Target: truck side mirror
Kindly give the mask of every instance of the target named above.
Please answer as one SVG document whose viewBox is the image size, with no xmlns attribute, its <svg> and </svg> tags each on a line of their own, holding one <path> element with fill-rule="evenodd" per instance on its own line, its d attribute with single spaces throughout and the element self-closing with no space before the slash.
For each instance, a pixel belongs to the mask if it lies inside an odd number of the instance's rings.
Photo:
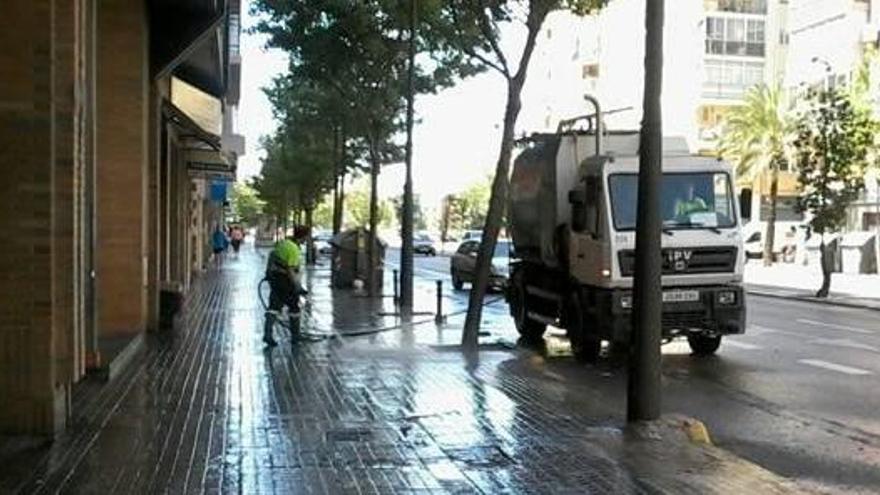
<svg viewBox="0 0 880 495">
<path fill-rule="evenodd" d="M 740 205 L 740 215 L 741 219 L 746 220 L 751 219 L 752 195 L 752 190 L 748 188 L 741 189 L 739 201 Z"/>
<path fill-rule="evenodd" d="M 582 189 L 576 189 L 569 192 L 568 198 L 569 202 L 572 206 L 572 216 L 571 214 L 572 229 L 576 232 L 582 232 L 586 229 L 587 223 L 586 198 L 586 192 Z"/>
</svg>

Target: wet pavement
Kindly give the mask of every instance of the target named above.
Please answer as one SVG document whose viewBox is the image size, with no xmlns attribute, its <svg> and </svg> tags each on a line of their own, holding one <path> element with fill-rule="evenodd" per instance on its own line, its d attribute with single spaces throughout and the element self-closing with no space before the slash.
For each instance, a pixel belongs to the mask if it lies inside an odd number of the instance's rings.
<svg viewBox="0 0 880 495">
<path fill-rule="evenodd" d="M 781 475 L 797 480 L 799 485 L 831 493 L 880 493 L 880 390 L 880 317 L 876 311 L 836 304 L 818 304 L 779 292 L 768 298 L 750 293 L 747 301 L 748 327 L 746 334 L 726 338 L 717 356 L 702 359 L 691 356 L 686 342 L 676 342 L 663 346 L 663 410 L 699 418 L 707 424 L 715 444 Z M 570 397 L 583 398 L 587 404 L 601 402 L 614 416 L 625 410 L 626 364 L 605 359 L 596 366 L 582 366 L 572 361 L 566 340 L 551 328 L 545 340 L 548 349 L 543 364 L 545 378 Z M 416 258 L 417 275 L 449 280 L 449 257 Z M 464 291 L 455 295 L 465 301 L 468 293 Z M 392 265 L 396 253 L 390 250 Z"/>
<path fill-rule="evenodd" d="M 83 382 L 76 390 L 77 413 L 68 431 L 49 446 L 15 438 L 0 442 L 0 492 L 18 493 L 598 493 L 785 493 L 793 487 L 766 471 L 713 448 L 693 445 L 680 434 L 623 429 L 618 402 L 605 400 L 600 389 L 587 390 L 571 386 L 566 375 L 578 368 L 569 358 L 550 366 L 556 340 L 548 338 L 548 350 L 513 349 L 502 306 L 487 298 L 487 333 L 478 359 L 466 357 L 454 347 L 460 337 L 462 298 L 449 294 L 447 325 L 436 327 L 432 315 L 417 315 L 412 326 L 394 316 L 391 298 L 369 299 L 347 291 L 329 291 L 327 268 L 318 267 L 307 281 L 312 293 L 304 328 L 321 339 L 293 346 L 282 330 L 280 347 L 267 351 L 260 341 L 262 314 L 256 291 L 263 261 L 255 252 L 245 249 L 239 259 L 229 259 L 221 270 L 209 272 L 198 283 L 174 332 L 150 336 L 131 366 L 109 384 Z M 434 304 L 433 280 L 423 279 L 417 287 L 419 309 L 427 312 Z"/>
</svg>

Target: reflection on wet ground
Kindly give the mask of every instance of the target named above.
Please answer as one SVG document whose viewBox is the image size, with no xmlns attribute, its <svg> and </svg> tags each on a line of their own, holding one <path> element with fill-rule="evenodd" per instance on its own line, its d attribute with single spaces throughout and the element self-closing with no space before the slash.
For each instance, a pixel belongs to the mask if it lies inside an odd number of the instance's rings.
<svg viewBox="0 0 880 495">
<path fill-rule="evenodd" d="M 108 386 L 86 383 L 80 387 L 72 426 L 50 448 L 28 445 L 2 457 L 0 490 L 13 492 L 170 493 L 649 493 L 658 489 L 639 472 L 654 472 L 649 462 L 626 450 L 626 442 L 618 426 L 620 405 L 605 398 L 601 389 L 572 388 L 576 364 L 565 356 L 564 344 L 552 336 L 542 351 L 504 350 L 516 346 L 503 304 L 486 307 L 487 334 L 479 359 L 453 352 L 436 352 L 460 341 L 461 298 L 448 298 L 449 324 L 436 328 L 431 316 L 404 325 L 398 317 L 379 315 L 395 311 L 390 298 L 374 299 L 328 289 L 329 271 L 318 267 L 306 282 L 311 294 L 304 330 L 327 336 L 361 332 L 367 328 L 400 328 L 354 338 L 341 336 L 293 345 L 283 330 L 281 346 L 268 351 L 261 344 L 262 310 L 255 290 L 263 268 L 260 256 L 245 250 L 239 259 L 229 260 L 222 270 L 207 273 L 198 283 L 174 332 L 150 336 L 145 350 L 128 370 Z M 417 309 L 429 310 L 434 301 L 433 282 L 419 282 Z M 709 476 L 704 485 L 746 490 L 752 481 L 729 477 L 720 482 Z"/>
</svg>

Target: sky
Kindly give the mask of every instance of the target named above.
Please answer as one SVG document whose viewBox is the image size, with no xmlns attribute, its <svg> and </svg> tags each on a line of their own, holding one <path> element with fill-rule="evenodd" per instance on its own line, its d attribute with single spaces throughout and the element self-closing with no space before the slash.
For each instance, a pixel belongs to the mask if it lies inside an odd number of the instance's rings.
<svg viewBox="0 0 880 495">
<path fill-rule="evenodd" d="M 474 182 L 485 179 L 494 168 L 500 142 L 500 125 L 503 115 L 506 86 L 504 79 L 496 74 L 488 72 L 466 80 L 437 94 L 419 96 L 416 101 L 417 126 L 414 131 L 413 178 L 414 191 L 420 198 L 423 207 L 436 208 L 445 194 L 462 190 Z M 265 49 L 265 37 L 261 35 L 242 33 L 242 94 L 238 112 L 238 132 L 246 137 L 247 153 L 239 159 L 239 179 L 259 174 L 262 154 L 259 144 L 261 136 L 271 134 L 275 128 L 269 103 L 261 88 L 269 85 L 273 77 L 286 70 L 287 58 L 282 51 Z M 402 194 L 404 169 L 402 164 L 385 166 L 380 176 L 379 195 L 386 197 Z M 243 25 L 245 30 L 254 25 L 255 19 L 246 13 Z"/>
</svg>

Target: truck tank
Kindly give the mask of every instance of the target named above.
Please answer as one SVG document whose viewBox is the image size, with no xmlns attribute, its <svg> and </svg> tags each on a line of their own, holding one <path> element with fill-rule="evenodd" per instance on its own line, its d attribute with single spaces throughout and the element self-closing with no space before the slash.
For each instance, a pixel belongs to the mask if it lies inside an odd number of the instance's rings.
<svg viewBox="0 0 880 495">
<path fill-rule="evenodd" d="M 570 222 L 571 210 L 568 200 L 568 195 L 578 179 L 580 165 L 586 158 L 595 154 L 595 132 L 579 132 L 535 134 L 521 141 L 523 149 L 514 162 L 511 179 L 509 207 L 510 231 L 517 257 L 551 267 L 560 266 L 555 239 L 560 228 Z M 637 131 L 606 131 L 603 139 L 606 154 L 626 154 L 637 152 L 639 135 Z"/>
</svg>

